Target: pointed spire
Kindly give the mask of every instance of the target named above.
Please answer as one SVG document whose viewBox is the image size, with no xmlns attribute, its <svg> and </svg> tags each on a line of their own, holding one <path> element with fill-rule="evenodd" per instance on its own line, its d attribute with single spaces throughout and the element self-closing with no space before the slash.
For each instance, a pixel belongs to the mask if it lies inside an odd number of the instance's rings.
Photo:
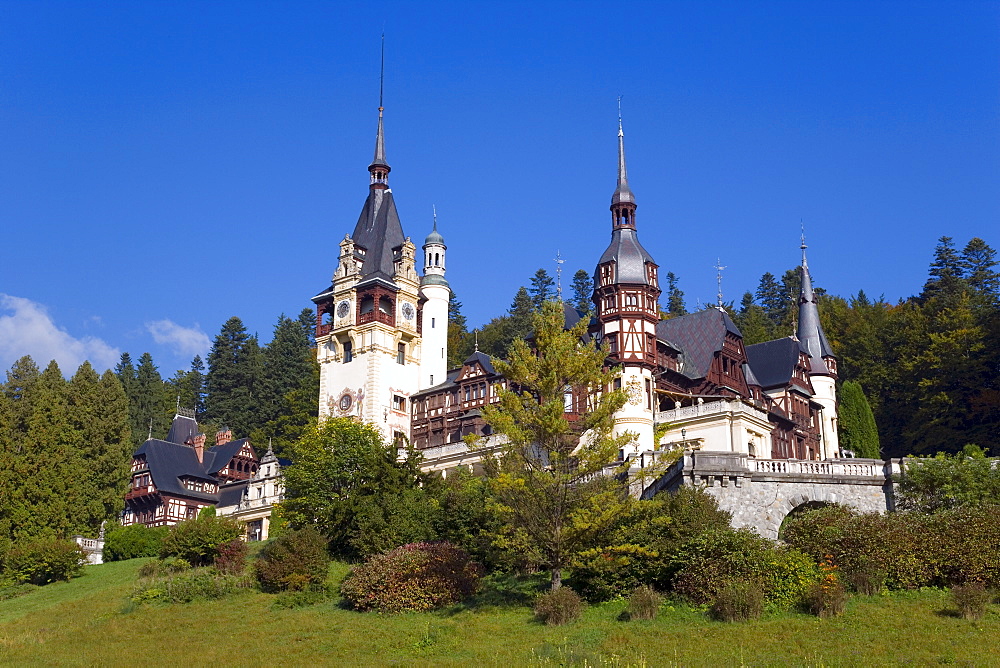
<svg viewBox="0 0 1000 668">
<path fill-rule="evenodd" d="M 627 177 L 627 172 L 624 145 L 624 139 L 621 110 L 621 96 L 619 96 L 618 101 L 619 116 L 618 117 L 619 124 L 618 135 L 618 170 L 617 187 L 612 199 L 612 208 L 621 203 L 626 203 L 635 204 L 634 196 L 629 187 Z"/>
<path fill-rule="evenodd" d="M 384 141 L 383 110 L 384 60 L 384 33 L 381 40 L 380 92 L 379 97 L 377 133 L 374 158 L 368 169 L 371 174 L 371 185 L 376 186 L 387 187 L 387 176 L 390 168 L 386 160 Z"/>
<path fill-rule="evenodd" d="M 799 301 L 798 323 L 795 329 L 795 337 L 799 341 L 802 348 L 810 357 L 811 373 L 816 374 L 824 374 L 835 373 L 835 357 L 822 329 L 819 317 L 817 302 L 813 288 L 807 262 L 805 237 L 803 228 L 800 247 L 802 252 L 801 275 L 801 283 Z"/>
</svg>

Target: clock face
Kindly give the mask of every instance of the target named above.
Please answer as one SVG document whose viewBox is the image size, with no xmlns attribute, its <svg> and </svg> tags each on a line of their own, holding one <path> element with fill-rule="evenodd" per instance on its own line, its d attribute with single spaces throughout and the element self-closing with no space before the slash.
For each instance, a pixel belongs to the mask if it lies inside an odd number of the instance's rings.
<svg viewBox="0 0 1000 668">
<path fill-rule="evenodd" d="M 353 400 L 352 396 L 348 393 L 344 393 L 339 400 L 339 409 L 343 412 L 348 412 L 352 406 Z"/>
<path fill-rule="evenodd" d="M 413 306 L 409 303 L 403 303 L 402 307 L 402 314 L 406 320 L 412 320 L 415 314 Z"/>
<path fill-rule="evenodd" d="M 345 318 L 349 315 L 350 306 L 349 301 L 345 300 L 339 303 L 337 307 L 337 316 L 340 318 Z"/>
</svg>

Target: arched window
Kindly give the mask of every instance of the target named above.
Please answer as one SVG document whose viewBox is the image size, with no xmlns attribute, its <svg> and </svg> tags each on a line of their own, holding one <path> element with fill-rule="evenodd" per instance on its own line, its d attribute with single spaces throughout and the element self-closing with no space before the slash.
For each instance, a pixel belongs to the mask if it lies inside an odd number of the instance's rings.
<svg viewBox="0 0 1000 668">
<path fill-rule="evenodd" d="M 386 297 L 380 297 L 378 305 L 380 312 L 384 314 L 391 314 L 393 311 L 393 304 L 391 300 Z"/>
<path fill-rule="evenodd" d="M 370 296 L 365 296 L 361 301 L 360 310 L 361 314 L 365 314 L 369 313 L 373 311 L 375 307 L 375 303 L 374 298 Z"/>
</svg>

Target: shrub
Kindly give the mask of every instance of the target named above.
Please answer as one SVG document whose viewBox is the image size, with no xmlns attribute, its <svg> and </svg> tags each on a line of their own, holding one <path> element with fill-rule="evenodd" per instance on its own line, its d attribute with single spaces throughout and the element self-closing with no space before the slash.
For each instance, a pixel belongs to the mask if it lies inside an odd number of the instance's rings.
<svg viewBox="0 0 1000 668">
<path fill-rule="evenodd" d="M 663 596 L 646 584 L 635 589 L 629 599 L 627 611 L 630 619 L 637 620 L 650 620 L 655 619 L 661 604 L 663 600 Z"/>
<path fill-rule="evenodd" d="M 578 619 L 582 612 L 584 604 L 582 598 L 569 587 L 563 586 L 539 597 L 534 607 L 534 614 L 538 620 L 548 625 L 560 625 L 572 622 Z"/>
<path fill-rule="evenodd" d="M 169 527 L 147 527 L 141 524 L 134 524 L 129 526 L 119 526 L 111 529 L 106 535 L 103 556 L 104 561 L 116 561 L 144 557 L 154 557 L 160 554 L 163 540 L 169 531 Z"/>
<path fill-rule="evenodd" d="M 242 574 L 246 566 L 246 560 L 249 550 L 249 546 L 242 540 L 238 538 L 222 543 L 218 548 L 218 552 L 214 560 L 214 565 L 220 572 L 230 575 L 238 575 Z"/>
<path fill-rule="evenodd" d="M 710 612 L 715 619 L 728 622 L 745 621 L 759 618 L 763 612 L 764 602 L 764 595 L 760 583 L 751 581 L 732 581 L 722 588 L 711 605 Z"/>
<path fill-rule="evenodd" d="M 673 584 L 674 591 L 688 601 L 697 604 L 710 604 L 732 583 L 750 581 L 758 583 L 766 602 L 776 607 L 787 608 L 798 604 L 809 587 L 817 578 L 816 566 L 808 556 L 794 549 L 779 546 L 747 529 L 725 529 L 698 536 L 683 545 L 677 556 L 677 572 Z"/>
<path fill-rule="evenodd" d="M 53 538 L 41 538 L 22 542 L 11 549 L 5 560 L 5 568 L 15 581 L 41 585 L 56 581 L 65 580 L 81 575 L 86 556 L 82 549 L 73 541 Z"/>
<path fill-rule="evenodd" d="M 703 491 L 683 486 L 676 493 L 662 494 L 651 500 L 635 500 L 611 532 L 606 545 L 582 552 L 574 561 L 572 583 L 588 600 L 597 601 L 628 595 L 639 586 L 647 584 L 662 591 L 669 589 L 680 565 L 677 556 L 686 542 L 706 533 L 729 530 L 731 515 L 719 509 L 715 499 Z"/>
<path fill-rule="evenodd" d="M 147 578 L 160 577 L 178 574 L 188 571 L 191 567 L 189 563 L 182 559 L 175 557 L 169 557 L 167 558 L 148 562 L 142 565 L 138 571 L 139 578 Z"/>
<path fill-rule="evenodd" d="M 844 579 L 850 586 L 853 591 L 868 596 L 872 596 L 880 593 L 884 587 L 886 582 L 886 573 L 871 564 L 866 563 L 862 563 L 850 571 L 844 573 Z"/>
<path fill-rule="evenodd" d="M 353 569 L 341 585 L 341 594 L 355 609 L 366 611 L 397 612 L 409 610 L 426 610 L 456 603 L 477 592 L 482 572 L 481 567 L 470 559 L 466 552 L 446 542 L 409 544 L 370 558 L 363 564 Z"/>
<path fill-rule="evenodd" d="M 820 581 L 811 586 L 806 596 L 806 606 L 810 612 L 822 618 L 826 618 L 842 614 L 846 606 L 846 592 L 836 572 L 837 568 L 828 557 L 821 562 L 820 567 L 822 573 Z"/>
<path fill-rule="evenodd" d="M 210 569 L 197 569 L 186 573 L 141 584 L 134 590 L 130 598 L 133 603 L 157 602 L 176 603 L 185 603 L 197 600 L 215 600 L 246 591 L 253 588 L 252 580 L 245 576 L 225 575 Z"/>
<path fill-rule="evenodd" d="M 223 544 L 238 538 L 242 535 L 242 525 L 237 521 L 228 517 L 218 517 L 204 509 L 197 518 L 187 520 L 172 526 L 163 540 L 160 555 L 164 557 L 172 556 L 182 558 L 194 567 L 211 565 L 219 553 L 219 547 Z"/>
<path fill-rule="evenodd" d="M 259 554 L 254 564 L 254 573 L 263 590 L 273 592 L 288 590 L 302 590 L 320 587 L 327 577 L 329 559 L 326 540 L 316 529 L 308 526 L 302 529 L 286 532 L 266 544 Z"/>
<path fill-rule="evenodd" d="M 993 597 L 991 592 L 979 583 L 971 583 L 966 585 L 958 585 L 952 588 L 951 594 L 961 617 L 965 619 L 979 620 L 983 617 Z"/>
</svg>

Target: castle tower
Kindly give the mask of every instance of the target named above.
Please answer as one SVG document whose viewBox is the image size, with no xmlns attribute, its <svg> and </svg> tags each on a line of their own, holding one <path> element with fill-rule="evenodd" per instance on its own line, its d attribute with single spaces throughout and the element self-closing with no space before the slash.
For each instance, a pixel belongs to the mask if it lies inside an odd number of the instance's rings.
<svg viewBox="0 0 1000 668">
<path fill-rule="evenodd" d="M 415 246 L 403 233 L 388 179 L 391 169 L 386 160 L 383 123 L 383 108 L 380 101 L 374 158 L 369 167 L 369 192 L 353 232 L 339 243 L 339 263 L 329 288 L 312 298 L 317 306 L 316 340 L 321 371 L 319 405 L 320 416 L 353 416 L 377 426 L 387 440 L 401 441 L 410 435 L 410 396 L 420 388 L 420 365 L 422 357 L 420 279 L 415 267 Z"/>
<path fill-rule="evenodd" d="M 621 382 L 628 394 L 628 401 L 615 417 L 617 434 L 627 431 L 639 434 L 634 446 L 637 452 L 653 449 L 654 378 L 653 373 L 656 361 L 656 343 L 655 328 L 659 318 L 658 298 L 661 292 L 658 286 L 657 265 L 638 241 L 635 220 L 636 202 L 628 185 L 621 118 L 619 114 L 618 151 L 618 183 L 611 202 L 612 224 L 611 243 L 600 258 L 594 277 L 595 288 L 593 298 L 596 307 L 598 335 L 609 342 L 611 359 L 623 368 Z"/>
<path fill-rule="evenodd" d="M 820 429 L 821 441 L 820 446 L 823 459 L 838 457 L 840 451 L 839 447 L 836 390 L 837 370 L 837 361 L 825 336 L 820 322 L 816 297 L 813 291 L 810 272 L 807 264 L 805 239 L 803 234 L 801 244 L 802 255 L 798 323 L 796 335 L 803 350 L 810 356 L 810 380 L 815 391 L 814 400 L 823 406 Z"/>
<path fill-rule="evenodd" d="M 433 229 L 426 238 L 422 247 L 424 252 L 424 275 L 420 284 L 420 292 L 423 299 L 422 320 L 423 359 L 421 364 L 420 381 L 421 390 L 446 381 L 447 371 L 448 305 L 450 298 L 450 289 L 445 276 L 445 253 L 447 248 L 443 238 L 437 229 L 437 220 L 435 211 Z"/>
</svg>

